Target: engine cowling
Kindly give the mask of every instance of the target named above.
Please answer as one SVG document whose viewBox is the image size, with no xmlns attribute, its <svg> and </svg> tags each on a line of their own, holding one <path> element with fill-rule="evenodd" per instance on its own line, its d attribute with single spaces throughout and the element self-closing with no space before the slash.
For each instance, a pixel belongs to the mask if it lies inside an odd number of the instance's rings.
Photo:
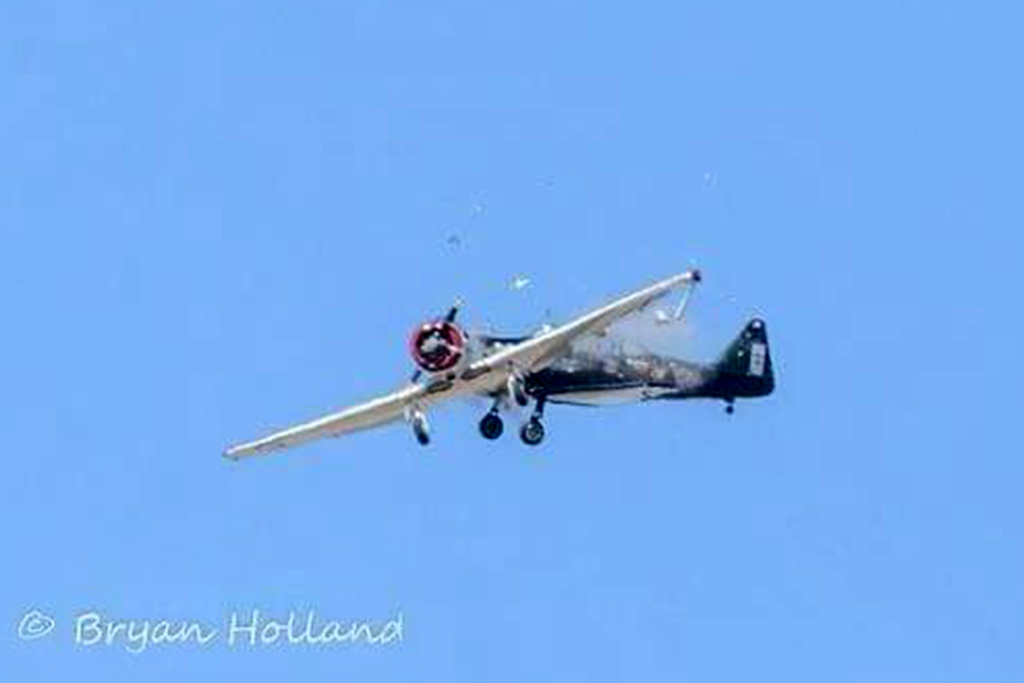
<svg viewBox="0 0 1024 683">
<path fill-rule="evenodd" d="M 430 373 L 444 372 L 455 368 L 464 358 L 466 350 L 467 336 L 459 326 L 449 321 L 442 320 L 425 323 L 414 330 L 409 340 L 409 349 L 414 361 L 421 370 Z"/>
</svg>

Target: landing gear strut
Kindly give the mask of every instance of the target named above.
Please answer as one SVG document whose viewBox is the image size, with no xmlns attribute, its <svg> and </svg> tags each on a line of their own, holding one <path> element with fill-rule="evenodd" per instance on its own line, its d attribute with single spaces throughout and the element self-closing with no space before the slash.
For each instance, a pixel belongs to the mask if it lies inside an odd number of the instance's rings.
<svg viewBox="0 0 1024 683">
<path fill-rule="evenodd" d="M 482 436 L 488 440 L 497 440 L 503 433 L 504 427 L 503 422 L 497 411 L 492 409 L 492 411 L 488 412 L 481 420 L 479 424 L 479 429 Z"/>
<path fill-rule="evenodd" d="M 524 382 L 520 376 L 516 374 L 512 374 L 508 377 L 507 384 L 507 392 L 512 401 L 521 407 L 526 407 L 529 402 L 529 396 L 526 391 Z"/>
</svg>

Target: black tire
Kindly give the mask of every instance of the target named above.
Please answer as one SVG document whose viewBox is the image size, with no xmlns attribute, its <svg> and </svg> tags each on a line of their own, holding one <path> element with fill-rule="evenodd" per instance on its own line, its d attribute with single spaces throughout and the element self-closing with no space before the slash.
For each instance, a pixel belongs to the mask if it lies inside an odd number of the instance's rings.
<svg viewBox="0 0 1024 683">
<path fill-rule="evenodd" d="M 429 432 L 424 425 L 414 424 L 413 428 L 415 436 L 419 444 L 423 446 L 429 445 L 430 441 L 430 437 Z"/>
<path fill-rule="evenodd" d="M 494 413 L 488 413 L 480 420 L 479 428 L 481 435 L 488 440 L 496 440 L 502 436 L 504 429 L 503 421 L 500 416 Z"/>
<path fill-rule="evenodd" d="M 545 432 L 542 422 L 536 418 L 532 418 L 521 427 L 520 434 L 521 439 L 526 445 L 537 446 L 544 440 Z"/>
</svg>

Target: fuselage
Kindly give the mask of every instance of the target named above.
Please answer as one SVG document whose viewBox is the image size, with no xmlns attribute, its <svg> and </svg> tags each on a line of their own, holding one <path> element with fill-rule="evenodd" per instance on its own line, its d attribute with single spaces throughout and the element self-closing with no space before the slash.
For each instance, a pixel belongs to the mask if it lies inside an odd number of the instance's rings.
<svg viewBox="0 0 1024 683">
<path fill-rule="evenodd" d="M 608 355 L 584 352 L 573 352 L 545 369 L 533 374 L 527 384 L 528 393 L 538 398 L 542 397 L 553 403 L 600 406 L 660 399 L 697 397 L 701 396 L 716 397 L 715 387 L 718 373 L 712 367 L 657 355 L 617 353 Z"/>
<path fill-rule="evenodd" d="M 595 406 L 663 399 L 711 398 L 724 400 L 730 403 L 735 399 L 764 396 L 773 392 L 775 382 L 764 323 L 756 318 L 749 323 L 718 360 L 711 363 L 698 363 L 648 352 L 629 352 L 620 345 L 609 343 L 574 348 L 543 369 L 532 373 L 526 379 L 525 389 L 533 398 L 553 403 Z M 485 341 L 489 349 L 515 343 L 520 340 L 491 338 Z"/>
</svg>

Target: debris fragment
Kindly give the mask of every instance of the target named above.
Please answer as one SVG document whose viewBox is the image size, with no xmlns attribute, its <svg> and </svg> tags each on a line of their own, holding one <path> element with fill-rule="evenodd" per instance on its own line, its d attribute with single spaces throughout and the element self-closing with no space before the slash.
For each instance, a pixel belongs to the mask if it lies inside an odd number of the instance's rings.
<svg viewBox="0 0 1024 683">
<path fill-rule="evenodd" d="M 514 279 L 510 284 L 510 288 L 513 290 L 521 290 L 527 288 L 531 283 L 531 279 L 523 275 L 517 275 Z"/>
</svg>

